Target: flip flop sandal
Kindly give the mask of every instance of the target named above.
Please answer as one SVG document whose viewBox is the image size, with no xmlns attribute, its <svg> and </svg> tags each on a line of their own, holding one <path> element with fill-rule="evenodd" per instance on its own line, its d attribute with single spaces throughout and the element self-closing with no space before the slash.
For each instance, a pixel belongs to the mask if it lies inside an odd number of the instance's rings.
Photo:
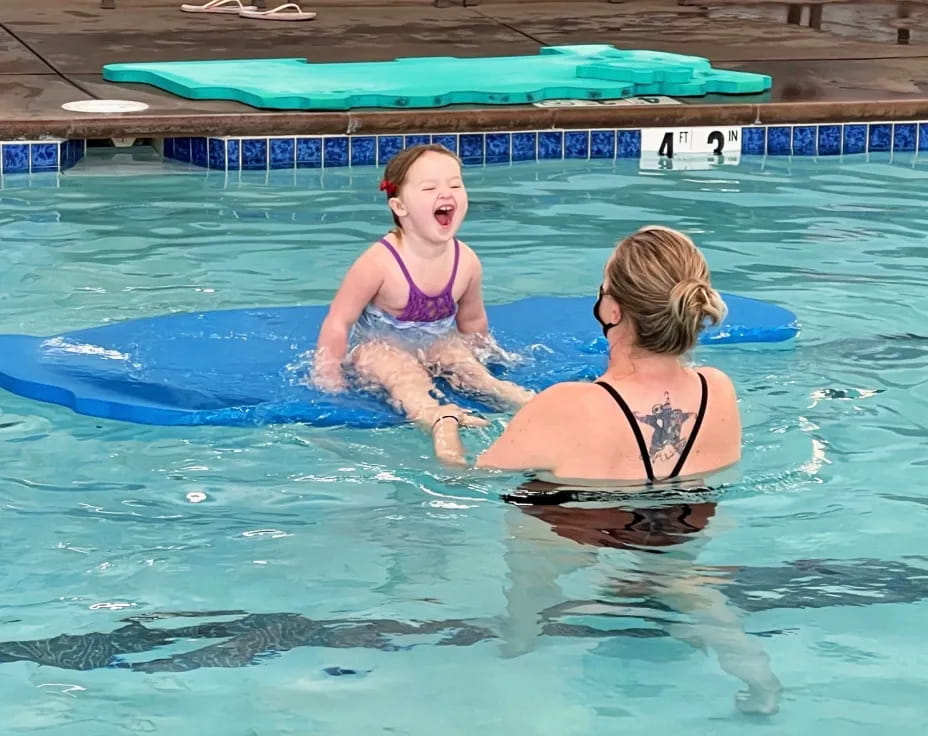
<svg viewBox="0 0 928 736">
<path fill-rule="evenodd" d="M 304 12 L 296 3 L 287 3 L 270 10 L 263 11 L 251 10 L 242 10 L 239 14 L 240 17 L 252 19 L 282 21 L 304 21 L 313 19 L 317 16 L 315 12 Z"/>
</svg>

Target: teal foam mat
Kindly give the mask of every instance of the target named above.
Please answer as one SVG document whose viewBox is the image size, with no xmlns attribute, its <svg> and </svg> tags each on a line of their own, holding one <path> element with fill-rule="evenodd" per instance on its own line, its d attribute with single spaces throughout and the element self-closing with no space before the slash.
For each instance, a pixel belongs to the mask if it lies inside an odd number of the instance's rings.
<svg viewBox="0 0 928 736">
<path fill-rule="evenodd" d="M 620 99 L 639 95 L 698 96 L 709 94 L 754 94 L 769 90 L 772 79 L 766 75 L 713 69 L 706 58 L 652 51 L 620 50 L 608 45 L 544 47 L 538 56 L 474 58 L 438 57 L 406 58 L 388 62 L 311 63 L 302 58 L 109 64 L 103 67 L 103 78 L 111 82 L 146 83 L 185 98 L 234 100 L 257 108 L 296 110 L 343 110 L 362 107 L 399 108 L 427 108 L 458 104 L 523 104 L 552 99 Z"/>
</svg>

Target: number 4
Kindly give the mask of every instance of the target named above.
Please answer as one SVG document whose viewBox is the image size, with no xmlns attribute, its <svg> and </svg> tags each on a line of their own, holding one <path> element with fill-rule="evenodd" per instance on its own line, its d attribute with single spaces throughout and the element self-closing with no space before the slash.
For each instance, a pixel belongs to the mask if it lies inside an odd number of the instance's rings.
<svg viewBox="0 0 928 736">
<path fill-rule="evenodd" d="M 668 158 L 673 158 L 673 140 L 674 136 L 673 132 L 666 132 L 662 140 L 658 152 L 658 156 L 665 156 Z"/>
</svg>

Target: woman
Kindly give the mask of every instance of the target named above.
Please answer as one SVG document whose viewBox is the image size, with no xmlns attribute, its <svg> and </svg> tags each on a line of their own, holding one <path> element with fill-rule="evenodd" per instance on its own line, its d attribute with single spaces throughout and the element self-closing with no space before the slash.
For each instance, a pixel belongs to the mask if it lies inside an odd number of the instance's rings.
<svg viewBox="0 0 928 736">
<path fill-rule="evenodd" d="M 622 549 L 632 555 L 631 570 L 615 576 L 614 595 L 623 602 L 632 592 L 682 616 L 666 625 L 669 635 L 694 646 L 714 650 L 724 671 L 742 680 L 748 688 L 735 697 L 739 710 L 769 715 L 777 711 L 781 687 L 759 642 L 745 634 L 737 611 L 719 590 L 723 577 L 705 574 L 712 569 L 695 565 L 699 549 L 706 540 L 709 520 L 716 516 L 716 504 L 696 494 L 684 503 L 653 505 L 638 487 L 688 478 L 697 482 L 672 485 L 706 490 L 704 477 L 739 461 L 741 454 L 741 422 L 732 380 L 715 368 L 689 366 L 684 359 L 707 324 L 720 324 L 726 306 L 711 285 L 706 261 L 689 237 L 666 227 L 648 226 L 623 239 L 609 258 L 593 313 L 609 343 L 607 369 L 596 383 L 560 383 L 540 393 L 519 410 L 499 439 L 477 459 L 478 467 L 535 471 L 537 477 L 558 482 L 530 481 L 506 498 L 559 536 L 577 543 L 573 551 L 552 552 L 541 528 L 530 528 L 519 522 L 507 537 L 507 564 L 511 572 L 506 621 L 502 633 L 504 650 L 512 656 L 529 650 L 538 634 L 539 610 L 563 602 L 555 580 L 582 565 L 594 564 L 593 549 Z M 446 463 L 464 463 L 457 416 L 440 416 L 432 428 L 436 455 Z M 622 491 L 597 492 L 608 481 Z"/>
<path fill-rule="evenodd" d="M 726 311 L 719 294 L 711 287 L 706 260 L 687 236 L 668 228 L 649 225 L 620 241 L 607 263 L 593 313 L 609 343 L 608 368 L 596 383 L 567 382 L 554 385 L 529 401 L 512 419 L 502 436 L 477 459 L 478 467 L 538 471 L 562 480 L 661 481 L 705 474 L 736 463 L 741 455 L 741 426 L 735 391 L 729 377 L 715 368 L 691 368 L 684 360 L 707 323 L 719 324 Z M 462 463 L 464 455 L 458 432 L 460 418 L 450 415 L 439 418 L 432 427 L 436 455 L 448 463 Z"/>
</svg>

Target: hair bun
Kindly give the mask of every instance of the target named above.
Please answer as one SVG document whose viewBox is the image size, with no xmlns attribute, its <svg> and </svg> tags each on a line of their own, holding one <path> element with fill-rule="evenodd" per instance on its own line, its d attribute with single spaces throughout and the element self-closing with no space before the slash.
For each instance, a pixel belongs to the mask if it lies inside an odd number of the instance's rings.
<svg viewBox="0 0 928 736">
<path fill-rule="evenodd" d="M 692 278 L 681 281 L 675 284 L 670 293 L 668 306 L 675 320 L 683 324 L 692 323 L 701 324 L 708 319 L 712 324 L 717 325 L 723 321 L 726 309 L 724 303 L 719 295 L 706 280 Z"/>
</svg>

